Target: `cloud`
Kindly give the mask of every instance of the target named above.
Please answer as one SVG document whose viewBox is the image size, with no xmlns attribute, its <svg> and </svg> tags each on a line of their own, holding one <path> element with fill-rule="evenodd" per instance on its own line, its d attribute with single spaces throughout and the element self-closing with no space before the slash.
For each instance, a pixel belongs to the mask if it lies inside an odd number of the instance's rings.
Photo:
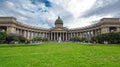
<svg viewBox="0 0 120 67">
<path fill-rule="evenodd" d="M 119 2 L 120 4 L 120 0 L 114 0 L 114 3 L 113 0 L 100 0 L 96 1 L 96 4 L 94 6 L 96 7 L 89 9 L 91 10 L 86 11 L 84 15 L 82 16 L 84 17 L 88 17 L 96 15 L 97 16 L 103 16 L 110 15 L 114 16 L 115 14 L 120 13 L 119 10 L 120 10 L 119 6 L 120 6 Z"/>
<path fill-rule="evenodd" d="M 49 28 L 54 26 L 54 23 L 58 16 L 61 16 L 64 22 L 64 26 L 69 28 L 73 28 L 86 26 L 95 23 L 101 19 L 101 18 L 106 17 L 120 17 L 120 13 L 119 10 L 120 10 L 119 6 L 120 1 L 118 0 L 113 0 L 115 1 L 109 0 L 89 0 L 91 1 L 85 0 L 1 0 L 0 3 L 0 16 L 12 16 L 16 17 L 18 21 L 24 24 L 28 24 L 28 25 L 40 27 Z"/>
</svg>

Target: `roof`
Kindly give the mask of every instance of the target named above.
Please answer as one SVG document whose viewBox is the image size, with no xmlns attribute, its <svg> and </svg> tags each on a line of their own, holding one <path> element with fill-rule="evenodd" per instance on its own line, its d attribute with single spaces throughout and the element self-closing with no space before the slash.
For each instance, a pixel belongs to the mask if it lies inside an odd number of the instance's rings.
<svg viewBox="0 0 120 67">
<path fill-rule="evenodd" d="M 58 18 L 55 22 L 55 24 L 63 24 L 63 23 L 62 19 L 58 16 Z"/>
</svg>

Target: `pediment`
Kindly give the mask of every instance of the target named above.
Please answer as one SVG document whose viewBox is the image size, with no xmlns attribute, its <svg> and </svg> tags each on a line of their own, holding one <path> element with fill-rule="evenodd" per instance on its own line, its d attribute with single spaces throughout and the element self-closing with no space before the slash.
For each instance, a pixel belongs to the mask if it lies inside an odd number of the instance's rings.
<svg viewBox="0 0 120 67">
<path fill-rule="evenodd" d="M 51 28 L 51 30 L 60 31 L 64 30 L 62 31 L 67 30 L 68 30 L 68 29 L 64 27 L 62 28 L 57 28 L 53 27 L 55 28 Z"/>
<path fill-rule="evenodd" d="M 62 28 L 56 28 L 53 30 L 65 30 Z"/>
</svg>

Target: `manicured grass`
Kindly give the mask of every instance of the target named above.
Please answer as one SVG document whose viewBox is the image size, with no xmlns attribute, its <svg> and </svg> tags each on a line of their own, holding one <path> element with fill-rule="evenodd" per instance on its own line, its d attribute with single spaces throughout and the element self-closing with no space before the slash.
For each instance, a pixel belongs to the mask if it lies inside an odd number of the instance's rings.
<svg viewBox="0 0 120 67">
<path fill-rule="evenodd" d="M 73 42 L 63 43 L 47 42 L 48 43 L 43 43 L 39 45 L 0 45 L 0 67 L 120 67 L 120 45 L 105 45 L 101 44 L 97 45 L 88 44 L 72 43 Z"/>
</svg>

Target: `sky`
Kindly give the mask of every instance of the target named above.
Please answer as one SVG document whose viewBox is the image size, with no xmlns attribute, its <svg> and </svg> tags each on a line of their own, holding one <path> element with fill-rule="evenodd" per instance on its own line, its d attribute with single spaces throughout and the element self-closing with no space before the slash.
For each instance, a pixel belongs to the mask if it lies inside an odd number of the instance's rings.
<svg viewBox="0 0 120 67">
<path fill-rule="evenodd" d="M 18 22 L 29 25 L 38 27 L 49 28 L 54 27 L 55 20 L 60 16 L 63 21 L 64 25 L 64 27 L 71 28 L 76 28 L 81 27 L 88 26 L 92 24 L 98 23 L 102 18 L 120 18 L 120 0 L 0 0 L 0 17 L 7 16 L 11 17 L 16 17 Z"/>
</svg>

